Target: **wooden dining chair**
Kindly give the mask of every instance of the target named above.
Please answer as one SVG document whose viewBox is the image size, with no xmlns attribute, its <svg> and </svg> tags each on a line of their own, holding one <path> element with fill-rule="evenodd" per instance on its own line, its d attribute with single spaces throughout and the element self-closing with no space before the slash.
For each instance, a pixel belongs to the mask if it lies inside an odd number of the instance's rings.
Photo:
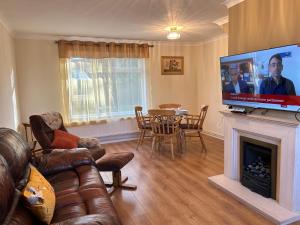
<svg viewBox="0 0 300 225">
<path fill-rule="evenodd" d="M 135 106 L 135 112 L 137 124 L 139 129 L 140 133 L 136 149 L 137 151 L 140 145 L 141 146 L 145 137 L 149 137 L 151 136 L 146 134 L 151 132 L 150 117 L 148 116 L 144 116 L 142 110 L 143 109 L 142 106 Z"/>
<path fill-rule="evenodd" d="M 162 109 L 169 109 L 167 108 L 172 109 L 176 109 L 181 107 L 181 104 L 171 103 L 167 103 L 169 104 L 163 104 L 159 105 L 159 108 Z"/>
<path fill-rule="evenodd" d="M 174 143 L 175 139 L 177 142 L 177 146 L 179 149 L 179 141 L 180 129 L 179 125 L 180 125 L 181 118 L 175 115 L 175 110 L 168 110 L 156 109 L 158 110 L 153 109 L 148 111 L 149 115 L 153 117 L 152 118 L 150 122 L 151 124 L 153 138 L 152 145 L 152 156 L 155 151 L 156 150 L 160 151 L 160 145 L 167 142 L 168 141 L 170 141 L 171 152 L 171 156 L 174 161 Z"/>
<path fill-rule="evenodd" d="M 203 125 L 208 109 L 208 105 L 203 105 L 202 107 L 201 105 L 200 114 L 198 115 L 186 115 L 184 119 L 186 121 L 185 122 L 180 124 L 180 127 L 182 131 L 184 139 L 185 145 L 185 150 L 186 148 L 186 139 L 189 137 L 199 137 L 202 146 L 202 150 L 207 151 L 207 149 L 201 133 L 203 130 Z"/>
</svg>

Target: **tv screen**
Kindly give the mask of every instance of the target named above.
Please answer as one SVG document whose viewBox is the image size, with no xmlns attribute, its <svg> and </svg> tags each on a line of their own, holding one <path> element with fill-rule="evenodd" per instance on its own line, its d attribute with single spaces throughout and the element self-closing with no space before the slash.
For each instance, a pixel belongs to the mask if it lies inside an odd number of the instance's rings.
<svg viewBox="0 0 300 225">
<path fill-rule="evenodd" d="M 229 105 L 282 110 L 297 111 L 300 107 L 300 47 L 297 45 L 292 45 L 253 52 L 236 55 L 233 55 L 220 58 L 221 75 L 223 104 Z"/>
</svg>

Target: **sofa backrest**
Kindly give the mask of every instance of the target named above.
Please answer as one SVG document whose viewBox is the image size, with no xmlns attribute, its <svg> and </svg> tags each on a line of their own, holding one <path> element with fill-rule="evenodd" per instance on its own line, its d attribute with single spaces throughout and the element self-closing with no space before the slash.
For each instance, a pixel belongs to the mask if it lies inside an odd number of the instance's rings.
<svg viewBox="0 0 300 225">
<path fill-rule="evenodd" d="M 15 131 L 11 129 L 5 128 L 0 128 L 0 153 L 6 161 L 8 165 L 10 174 L 13 178 L 16 187 L 23 178 L 27 170 L 28 164 L 31 159 L 31 151 L 29 146 L 27 142 L 23 139 L 21 135 Z"/>
<path fill-rule="evenodd" d="M 9 172 L 9 168 L 5 159 L 0 155 L 0 213 L 0 224 L 2 224 L 11 208 L 14 196 L 14 184 L 11 176 Z"/>
<path fill-rule="evenodd" d="M 29 173 L 29 164 L 31 157 L 31 152 L 30 148 L 24 139 L 16 131 L 6 128 L 0 128 L 0 224 L 29 225 L 38 224 L 35 219 L 33 215 L 25 208 L 20 200 L 20 192 L 26 184 Z"/>
</svg>

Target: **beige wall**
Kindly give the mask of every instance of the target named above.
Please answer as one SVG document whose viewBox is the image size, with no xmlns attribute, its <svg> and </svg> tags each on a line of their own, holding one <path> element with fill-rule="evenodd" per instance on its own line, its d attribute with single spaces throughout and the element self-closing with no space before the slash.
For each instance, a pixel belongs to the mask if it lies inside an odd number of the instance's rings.
<svg viewBox="0 0 300 225">
<path fill-rule="evenodd" d="M 247 0 L 229 9 L 229 54 L 234 54 L 285 45 L 299 43 L 300 41 L 300 31 L 299 27 L 300 13 L 299 15 L 300 7 L 300 0 Z"/>
<path fill-rule="evenodd" d="M 196 95 L 197 85 L 195 81 L 196 77 L 196 72 L 194 67 L 194 63 L 193 53 L 195 46 L 182 46 L 167 44 L 155 44 L 154 43 L 155 47 L 151 49 L 150 60 L 150 74 L 151 90 L 150 90 L 152 102 L 152 107 L 158 107 L 159 104 L 166 103 L 180 103 L 183 107 L 194 113 L 197 108 L 197 97 Z M 184 56 L 184 75 L 161 75 L 161 69 L 160 64 L 161 56 Z"/>
<path fill-rule="evenodd" d="M 49 111 L 60 111 L 61 105 L 61 97 L 59 78 L 59 70 L 57 46 L 53 41 L 43 41 L 20 39 L 15 39 L 16 53 L 16 60 L 18 73 L 18 77 L 20 100 L 21 122 L 29 122 L 29 116 L 33 114 L 38 114 Z"/>
<path fill-rule="evenodd" d="M 17 85 L 16 78 L 15 55 L 15 48 L 13 38 L 8 30 L 3 26 L 0 21 L 0 119 L 0 127 L 6 127 L 14 129 L 17 129 L 19 124 L 19 117 Z"/>
<path fill-rule="evenodd" d="M 16 56 L 20 87 L 21 117 L 22 121 L 28 121 L 29 116 L 33 114 L 38 114 L 49 111 L 60 111 L 61 105 L 59 74 L 59 70 L 57 46 L 53 41 L 43 40 L 15 39 L 16 49 Z M 156 45 L 151 49 L 150 72 L 149 80 L 151 88 L 151 98 L 150 107 L 157 107 L 160 103 L 171 102 L 178 102 L 191 111 L 198 112 L 197 107 L 197 97 L 196 92 L 197 88 L 196 77 L 196 68 L 193 63 L 193 46 L 182 46 Z M 89 126 L 85 126 L 70 128 L 70 131 L 81 136 L 94 136 L 98 137 L 136 132 L 137 128 L 134 119 L 119 120 L 117 119 L 104 124 Z M 169 76 L 162 76 L 160 70 L 160 55 L 169 56 L 184 56 L 185 60 L 185 75 Z"/>
<path fill-rule="evenodd" d="M 195 49 L 195 56 L 194 58 L 198 61 L 194 63 L 197 65 L 197 90 L 198 108 L 204 104 L 208 104 L 209 108 L 206 120 L 204 124 L 204 131 L 209 134 L 216 135 L 223 138 L 223 122 L 222 117 L 219 111 L 225 109 L 225 107 L 222 103 L 221 82 L 220 70 L 219 57 L 227 55 L 228 45 L 228 39 L 227 34 L 223 36 L 215 39 L 204 43 L 200 46 Z"/>
</svg>

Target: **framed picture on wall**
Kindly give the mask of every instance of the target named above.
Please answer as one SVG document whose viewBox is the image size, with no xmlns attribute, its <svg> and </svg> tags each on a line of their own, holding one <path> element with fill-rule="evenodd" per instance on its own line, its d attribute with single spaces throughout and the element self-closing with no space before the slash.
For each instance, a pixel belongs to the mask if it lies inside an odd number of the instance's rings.
<svg viewBox="0 0 300 225">
<path fill-rule="evenodd" d="M 164 75 L 184 75 L 184 57 L 182 56 L 161 56 L 161 74 Z"/>
</svg>

